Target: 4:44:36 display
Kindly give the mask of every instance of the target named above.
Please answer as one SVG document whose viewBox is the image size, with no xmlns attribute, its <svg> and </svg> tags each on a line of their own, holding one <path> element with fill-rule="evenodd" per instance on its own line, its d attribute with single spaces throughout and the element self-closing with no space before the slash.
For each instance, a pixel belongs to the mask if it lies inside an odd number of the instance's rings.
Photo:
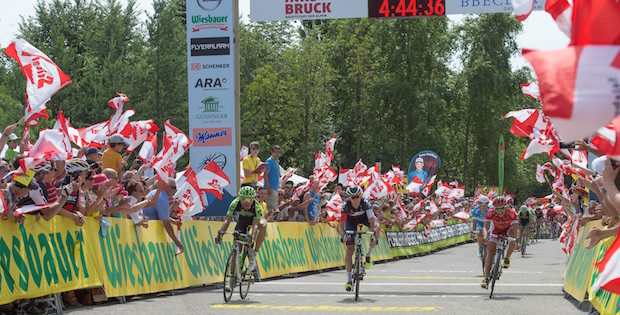
<svg viewBox="0 0 620 315">
<path fill-rule="evenodd" d="M 445 15 L 445 0 L 383 0 L 375 17 L 402 17 L 425 16 L 438 16 Z M 369 15 L 370 17 L 374 17 L 372 13 L 372 5 L 368 7 L 371 11 Z M 377 1 L 371 1 L 376 3 Z"/>
</svg>

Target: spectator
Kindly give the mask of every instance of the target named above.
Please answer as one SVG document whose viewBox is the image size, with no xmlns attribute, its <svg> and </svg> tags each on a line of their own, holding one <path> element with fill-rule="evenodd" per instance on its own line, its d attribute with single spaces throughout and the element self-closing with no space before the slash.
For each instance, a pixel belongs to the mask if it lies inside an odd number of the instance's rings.
<svg viewBox="0 0 620 315">
<path fill-rule="evenodd" d="M 86 206 L 85 202 L 84 193 L 81 187 L 85 180 L 89 172 L 89 166 L 85 161 L 78 159 L 67 161 L 65 168 L 66 168 L 67 176 L 65 179 L 66 185 L 61 192 L 61 198 L 66 201 L 59 212 L 59 215 L 71 218 L 75 221 L 76 225 L 81 226 L 85 223 L 84 216 L 84 211 Z"/>
<path fill-rule="evenodd" d="M 5 158 L 6 158 L 12 163 L 15 159 L 18 154 L 23 154 L 24 152 L 24 146 L 22 142 L 22 145 L 18 147 L 19 141 L 17 141 L 21 138 L 17 137 L 14 133 L 11 133 L 7 138 L 7 144 L 8 148 L 5 152 Z"/>
<path fill-rule="evenodd" d="M 3 150 L 7 142 L 9 135 L 13 133 L 17 126 L 17 124 L 13 124 L 8 126 L 4 129 L 4 130 L 0 138 L 0 150 Z"/>
<path fill-rule="evenodd" d="M 103 154 L 100 149 L 96 148 L 88 148 L 86 151 L 85 156 L 87 163 L 90 165 L 92 170 L 94 170 L 96 174 L 100 174 L 102 171 L 102 166 L 101 168 L 102 160 L 102 154 Z"/>
<path fill-rule="evenodd" d="M 265 186 L 267 190 L 267 198 L 266 202 L 269 210 L 275 209 L 279 207 L 278 199 L 279 201 L 278 192 L 280 177 L 280 169 L 279 160 L 281 152 L 281 148 L 277 145 L 274 145 L 271 150 L 271 155 L 266 161 L 267 164 L 265 168 L 264 178 Z"/>
<path fill-rule="evenodd" d="M 92 190 L 89 194 L 89 199 L 93 200 L 93 204 L 90 205 L 91 209 L 88 215 L 98 218 L 101 216 L 101 211 L 105 208 L 106 202 L 104 197 L 109 190 L 109 179 L 103 174 L 97 174 L 93 176 L 92 185 Z"/>
<path fill-rule="evenodd" d="M 14 218 L 16 223 L 23 223 L 23 215 L 16 215 L 14 211 L 19 207 L 24 205 L 23 199 L 24 200 L 28 199 L 28 196 L 31 189 L 37 189 L 32 183 L 35 173 L 34 171 L 28 170 L 25 174 L 19 175 L 14 177 L 12 182 L 8 185 L 7 189 L 2 191 L 5 201 L 7 209 L 2 214 L 2 218 L 6 220 Z"/>
<path fill-rule="evenodd" d="M 5 160 L 0 160 L 0 189 L 6 189 L 7 185 L 5 178 L 5 177 L 11 170 L 9 165 L 8 162 L 4 161 Z"/>
<path fill-rule="evenodd" d="M 335 194 L 337 193 L 341 195 L 342 197 L 343 184 L 339 183 L 337 183 L 334 188 L 333 193 Z"/>
<path fill-rule="evenodd" d="M 153 207 L 145 208 L 143 210 L 144 215 L 150 220 L 161 220 L 165 230 L 176 245 L 180 251 L 176 253 L 178 254 L 182 253 L 185 249 L 175 234 L 171 224 L 170 218 L 171 209 L 176 209 L 176 204 L 174 203 L 170 204 L 169 201 L 171 196 L 175 194 L 177 189 L 175 181 L 171 179 L 166 187 L 161 192 L 157 201 Z M 158 191 L 152 190 L 147 196 L 148 199 L 154 199 Z"/>
<path fill-rule="evenodd" d="M 123 213 L 126 212 L 126 208 L 131 198 L 123 198 L 128 195 L 126 191 L 123 190 L 119 182 L 118 174 L 115 169 L 107 168 L 103 170 L 103 174 L 109 179 L 109 184 L 110 190 L 106 198 L 106 204 L 105 215 L 118 218 L 122 218 Z"/>
<path fill-rule="evenodd" d="M 310 190 L 305 194 L 304 200 L 309 201 L 307 206 L 303 208 L 303 213 L 306 221 L 312 225 L 319 221 L 320 207 L 321 194 L 319 191 L 320 187 L 320 183 L 318 180 L 313 182 L 310 186 Z"/>
<path fill-rule="evenodd" d="M 154 208 L 164 187 L 163 181 L 160 181 L 156 191 L 152 198 L 145 198 L 146 195 L 144 185 L 141 181 L 132 180 L 127 185 L 127 190 L 130 197 L 128 215 L 133 220 L 135 225 L 141 226 L 147 228 L 149 219 L 143 212 L 143 208 Z"/>
<path fill-rule="evenodd" d="M 244 173 L 244 179 L 241 186 L 250 186 L 256 188 L 258 177 L 262 171 L 264 167 L 260 167 L 262 162 L 258 156 L 260 150 L 260 146 L 258 142 L 251 142 L 250 145 L 250 154 L 243 159 L 242 164 L 243 169 Z"/>
<path fill-rule="evenodd" d="M 110 137 L 109 142 L 110 149 L 105 150 L 102 156 L 102 168 L 105 169 L 109 168 L 115 170 L 117 174 L 117 178 L 121 174 L 123 174 L 124 167 L 126 163 L 121 154 L 122 151 L 126 149 L 128 145 L 123 136 L 117 134 Z M 121 180 L 117 179 L 118 182 L 122 184 Z"/>
</svg>

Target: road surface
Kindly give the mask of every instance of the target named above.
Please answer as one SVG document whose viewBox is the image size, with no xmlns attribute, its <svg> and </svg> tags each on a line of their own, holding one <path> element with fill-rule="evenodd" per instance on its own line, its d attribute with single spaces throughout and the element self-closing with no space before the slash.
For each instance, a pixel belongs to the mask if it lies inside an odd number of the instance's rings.
<svg viewBox="0 0 620 315">
<path fill-rule="evenodd" d="M 355 301 L 353 293 L 344 292 L 345 270 L 338 270 L 263 281 L 253 285 L 247 299 L 242 301 L 236 291 L 230 304 L 224 303 L 221 288 L 209 286 L 132 298 L 126 304 L 111 303 L 65 311 L 69 314 L 262 314 L 350 314 L 356 312 L 391 314 L 407 314 L 412 312 L 442 314 L 585 314 L 563 297 L 562 286 L 566 257 L 556 242 L 548 240 L 529 246 L 527 256 L 522 258 L 520 253 L 513 254 L 510 269 L 506 269 L 496 285 L 493 300 L 489 299 L 487 290 L 480 288 L 481 276 L 480 262 L 476 255 L 477 245 L 473 243 L 447 249 L 425 256 L 377 264 L 370 270 L 361 285 L 360 301 Z"/>
</svg>

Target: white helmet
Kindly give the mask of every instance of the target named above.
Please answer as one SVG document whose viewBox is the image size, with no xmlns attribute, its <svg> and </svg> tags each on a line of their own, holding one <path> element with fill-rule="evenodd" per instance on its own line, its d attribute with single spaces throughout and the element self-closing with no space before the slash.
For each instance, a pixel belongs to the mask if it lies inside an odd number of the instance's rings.
<svg viewBox="0 0 620 315">
<path fill-rule="evenodd" d="M 67 160 L 65 168 L 68 174 L 79 172 L 86 172 L 90 169 L 89 165 L 86 161 L 79 159 L 73 159 L 68 161 Z"/>
<path fill-rule="evenodd" d="M 38 166 L 31 169 L 37 173 L 42 172 L 46 172 L 52 169 L 51 164 L 52 163 L 46 162 Z"/>
<path fill-rule="evenodd" d="M 478 202 L 481 204 L 487 204 L 487 206 L 490 201 L 489 198 L 483 195 L 482 195 L 478 198 Z"/>
</svg>

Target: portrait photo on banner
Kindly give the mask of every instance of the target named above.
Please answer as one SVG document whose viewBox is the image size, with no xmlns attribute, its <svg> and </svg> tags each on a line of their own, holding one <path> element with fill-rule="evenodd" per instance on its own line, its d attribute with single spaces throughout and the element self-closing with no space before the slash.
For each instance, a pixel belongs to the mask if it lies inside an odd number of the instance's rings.
<svg viewBox="0 0 620 315">
<path fill-rule="evenodd" d="M 441 161 L 437 153 L 429 150 L 425 150 L 420 152 L 415 155 L 410 162 L 409 167 L 407 172 L 408 176 L 408 182 L 412 182 L 415 176 L 421 183 L 425 184 L 433 176 L 437 174 L 437 172 L 441 166 Z"/>
</svg>

